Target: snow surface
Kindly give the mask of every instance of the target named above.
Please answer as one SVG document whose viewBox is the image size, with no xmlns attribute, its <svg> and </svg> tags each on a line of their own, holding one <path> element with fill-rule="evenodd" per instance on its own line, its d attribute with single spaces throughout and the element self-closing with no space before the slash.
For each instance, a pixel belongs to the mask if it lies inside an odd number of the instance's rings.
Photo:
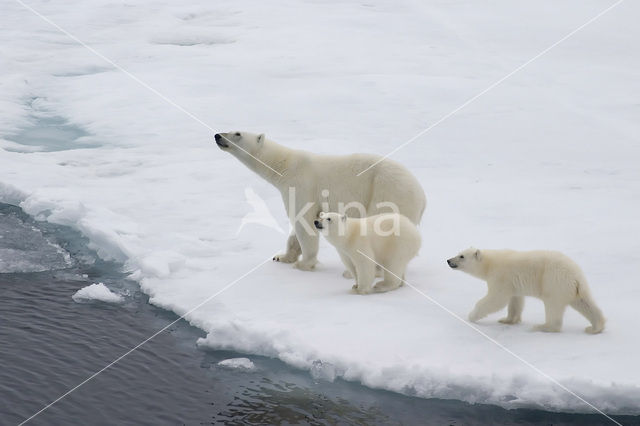
<svg viewBox="0 0 640 426">
<path fill-rule="evenodd" d="M 250 359 L 246 358 L 231 358 L 220 361 L 217 365 L 223 367 L 231 369 L 248 370 L 255 370 L 255 365 Z"/>
<path fill-rule="evenodd" d="M 122 296 L 112 292 L 102 283 L 96 283 L 79 289 L 72 297 L 73 301 L 80 302 L 93 300 L 111 303 L 118 303 L 124 300 Z"/>
<path fill-rule="evenodd" d="M 249 222 L 236 237 L 236 231 L 251 208 L 244 199 L 247 187 L 266 202 L 283 229 L 288 229 L 278 192 L 213 145 L 213 130 L 243 129 L 260 132 L 285 145 L 324 153 L 389 152 L 614 3 L 603 0 L 454 2 L 314 1 L 192 1 L 188 5 L 171 2 L 55 1 L 29 0 L 31 6 L 208 124 L 196 121 L 15 2 L 5 2 L 0 20 L 3 77 L 0 91 L 0 201 L 18 204 L 32 216 L 78 228 L 102 256 L 124 261 L 153 303 L 182 315 L 284 248 L 285 237 L 273 229 Z M 482 248 L 553 249 L 564 251 L 581 265 L 608 320 L 606 333 L 594 336 L 584 334 L 585 320 L 568 309 L 563 334 L 530 333 L 529 329 L 544 318 L 541 302 L 527 299 L 523 325 L 498 325 L 498 314 L 480 322 L 476 327 L 602 410 L 613 413 L 640 413 L 640 377 L 637 303 L 640 296 L 640 167 L 640 106 L 638 2 L 627 1 L 618 6 L 392 156 L 415 172 L 428 196 L 421 255 L 410 264 L 406 280 L 463 319 L 485 290 L 482 282 L 448 269 L 444 259 L 471 245 Z M 328 379 L 339 377 L 406 394 L 521 407 L 590 412 L 591 408 L 407 286 L 388 294 L 352 295 L 337 254 L 323 240 L 317 272 L 301 272 L 283 264 L 265 263 L 186 318 L 209 334 L 200 344 L 274 357 Z M 60 119 L 77 128 L 65 150 L 56 136 L 54 149 L 47 149 L 45 139 L 24 143 L 25 130 Z"/>
</svg>

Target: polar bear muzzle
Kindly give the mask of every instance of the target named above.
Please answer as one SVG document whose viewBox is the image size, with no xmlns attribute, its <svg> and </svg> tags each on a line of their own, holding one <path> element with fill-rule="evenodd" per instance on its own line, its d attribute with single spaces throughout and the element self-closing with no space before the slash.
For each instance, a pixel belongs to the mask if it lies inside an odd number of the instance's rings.
<svg viewBox="0 0 640 426">
<path fill-rule="evenodd" d="M 314 220 L 314 226 L 318 229 L 323 229 L 323 227 L 322 223 L 318 220 Z"/>
<path fill-rule="evenodd" d="M 221 148 L 228 148 L 229 146 L 226 141 L 224 137 L 220 134 L 215 134 L 214 139 L 215 137 L 216 144 Z"/>
<path fill-rule="evenodd" d="M 452 258 L 447 260 L 448 265 L 453 269 L 455 269 L 459 266 L 454 262 L 455 258 Z"/>
</svg>

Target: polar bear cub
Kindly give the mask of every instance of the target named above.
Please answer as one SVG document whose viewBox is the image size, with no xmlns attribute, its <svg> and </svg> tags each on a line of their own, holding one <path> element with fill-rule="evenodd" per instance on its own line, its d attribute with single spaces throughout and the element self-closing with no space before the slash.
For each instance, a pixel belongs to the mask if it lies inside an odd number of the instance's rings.
<svg viewBox="0 0 640 426">
<path fill-rule="evenodd" d="M 595 334 L 604 331 L 605 319 L 592 297 L 584 274 L 575 262 L 560 252 L 548 251 L 480 250 L 470 248 L 447 260 L 449 266 L 486 281 L 488 286 L 488 294 L 479 300 L 469 315 L 469 320 L 474 322 L 503 308 L 508 304 L 508 315 L 499 321 L 506 324 L 515 324 L 521 321 L 521 315 L 524 305 L 524 296 L 533 296 L 539 298 L 544 302 L 546 319 L 544 324 L 537 326 L 536 330 L 548 332 L 559 332 L 562 326 L 564 311 L 569 304 L 592 323 L 584 330 L 588 333 Z"/>
<path fill-rule="evenodd" d="M 372 289 L 378 292 L 383 292 L 395 289 L 402 285 L 406 267 L 410 260 L 417 255 L 421 245 L 421 236 L 413 222 L 403 215 L 396 213 L 387 213 L 370 216 L 363 218 L 350 218 L 345 215 L 333 212 L 327 213 L 321 212 L 318 219 L 313 222 L 315 226 L 337 250 L 345 266 L 356 279 L 356 283 L 352 288 L 360 294 L 367 294 L 371 292 L 376 273 L 376 263 L 383 268 L 383 280 L 378 282 Z"/>
</svg>

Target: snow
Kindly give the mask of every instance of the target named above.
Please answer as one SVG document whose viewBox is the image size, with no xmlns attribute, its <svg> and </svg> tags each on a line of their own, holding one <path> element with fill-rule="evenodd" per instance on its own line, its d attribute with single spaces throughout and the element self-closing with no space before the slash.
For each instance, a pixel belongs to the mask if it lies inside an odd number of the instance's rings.
<svg viewBox="0 0 640 426">
<path fill-rule="evenodd" d="M 219 362 L 216 364 L 219 366 L 231 369 L 244 370 L 248 371 L 255 369 L 255 365 L 250 359 L 246 358 L 232 358 L 230 359 L 226 359 Z"/>
<path fill-rule="evenodd" d="M 77 302 L 81 302 L 94 300 L 109 303 L 118 303 L 124 300 L 122 296 L 112 292 L 102 283 L 96 283 L 79 289 L 71 298 Z"/>
<path fill-rule="evenodd" d="M 314 2 L 194 1 L 185 6 L 163 0 L 132 4 L 105 0 L 48 2 L 32 0 L 28 4 L 190 113 L 186 114 L 16 3 L 4 4 L 0 27 L 3 79 L 0 85 L 0 201 L 16 203 L 37 219 L 73 226 L 87 236 L 102 257 L 123 261 L 154 304 L 174 311 L 209 334 L 199 344 L 278 358 L 328 381 L 338 377 L 410 395 L 564 411 L 592 412 L 591 408 L 408 286 L 387 294 L 352 295 L 336 252 L 322 240 L 318 270 L 312 273 L 265 261 L 284 248 L 285 235 L 246 218 L 254 209 L 244 197 L 261 198 L 284 231 L 288 227 L 279 193 L 213 144 L 213 131 L 239 129 L 260 132 L 285 145 L 323 153 L 390 152 L 612 4 L 601 0 L 527 3 L 495 0 L 488 5 L 471 2 Z M 561 335 L 529 332 L 544 316 L 540 301 L 527 300 L 521 326 L 498 325 L 499 313 L 477 324 L 479 330 L 600 409 L 612 413 L 640 413 L 640 370 L 637 366 L 640 241 L 639 97 L 638 2 L 624 2 L 393 155 L 416 174 L 428 196 L 421 254 L 409 266 L 407 281 L 463 319 L 485 290 L 482 282 L 448 269 L 445 260 L 465 247 L 561 250 L 584 268 L 594 295 L 608 319 L 606 332 L 595 337 L 583 333 L 586 321 L 569 309 Z M 64 123 L 52 146 L 29 130 L 53 123 Z M 230 284 L 234 284 L 196 310 L 190 310 Z"/>
</svg>

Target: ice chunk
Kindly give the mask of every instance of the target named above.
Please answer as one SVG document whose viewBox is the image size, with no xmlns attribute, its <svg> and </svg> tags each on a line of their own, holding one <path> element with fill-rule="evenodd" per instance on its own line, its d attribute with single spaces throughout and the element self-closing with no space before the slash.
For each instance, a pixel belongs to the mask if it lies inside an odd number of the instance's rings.
<svg viewBox="0 0 640 426">
<path fill-rule="evenodd" d="M 232 358 L 230 359 L 226 359 L 217 363 L 217 365 L 223 367 L 231 369 L 248 370 L 255 370 L 255 365 L 250 359 L 246 358 Z"/>
<path fill-rule="evenodd" d="M 118 303 L 124 300 L 121 295 L 114 293 L 107 288 L 103 283 L 96 283 L 82 288 L 75 293 L 72 297 L 73 301 L 80 302 L 84 301 L 95 300 L 110 303 Z"/>
</svg>

